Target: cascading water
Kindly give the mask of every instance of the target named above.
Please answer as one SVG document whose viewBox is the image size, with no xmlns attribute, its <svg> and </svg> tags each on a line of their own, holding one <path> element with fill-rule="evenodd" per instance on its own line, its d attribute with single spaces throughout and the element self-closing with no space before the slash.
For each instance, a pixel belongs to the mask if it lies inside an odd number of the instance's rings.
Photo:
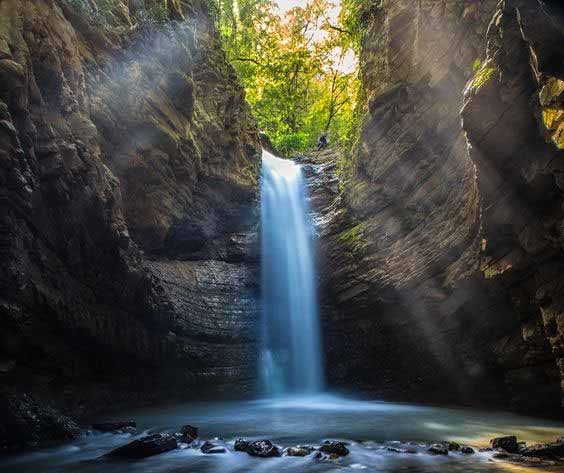
<svg viewBox="0 0 564 473">
<path fill-rule="evenodd" d="M 262 161 L 261 211 L 262 251 L 262 278 L 263 312 L 261 362 L 261 383 L 266 395 L 272 397 L 297 394 L 312 394 L 321 391 L 323 380 L 317 294 L 316 290 L 312 224 L 309 217 L 309 206 L 305 183 L 300 166 L 292 161 L 278 158 L 263 150 Z"/>
</svg>

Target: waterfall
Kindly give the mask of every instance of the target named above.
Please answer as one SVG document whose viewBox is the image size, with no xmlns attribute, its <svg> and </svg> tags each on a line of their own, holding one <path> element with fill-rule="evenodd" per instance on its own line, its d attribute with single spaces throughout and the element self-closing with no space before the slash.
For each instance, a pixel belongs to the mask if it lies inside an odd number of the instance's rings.
<svg viewBox="0 0 564 473">
<path fill-rule="evenodd" d="M 308 195 L 300 166 L 292 161 L 278 158 L 263 149 L 262 162 L 261 206 L 261 256 L 263 312 L 260 365 L 261 384 L 265 394 L 271 397 L 295 394 L 317 393 L 322 389 L 323 380 L 317 294 L 316 290 L 312 224 L 309 217 Z"/>
</svg>

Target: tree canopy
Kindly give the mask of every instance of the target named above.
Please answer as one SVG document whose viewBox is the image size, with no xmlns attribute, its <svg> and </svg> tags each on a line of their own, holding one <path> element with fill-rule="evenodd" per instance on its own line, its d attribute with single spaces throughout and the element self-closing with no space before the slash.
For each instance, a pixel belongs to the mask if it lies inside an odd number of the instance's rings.
<svg viewBox="0 0 564 473">
<path fill-rule="evenodd" d="M 356 68 L 350 65 L 354 62 L 352 34 L 342 24 L 346 14 L 332 15 L 336 7 L 328 0 L 312 0 L 303 7 L 294 7 L 283 14 L 279 13 L 276 3 L 270 0 L 210 0 L 215 2 L 216 19 L 226 54 L 240 76 L 260 129 L 268 135 L 279 153 L 287 155 L 313 147 L 320 133 L 328 132 L 330 141 L 342 142 L 349 137 L 356 96 Z"/>
</svg>

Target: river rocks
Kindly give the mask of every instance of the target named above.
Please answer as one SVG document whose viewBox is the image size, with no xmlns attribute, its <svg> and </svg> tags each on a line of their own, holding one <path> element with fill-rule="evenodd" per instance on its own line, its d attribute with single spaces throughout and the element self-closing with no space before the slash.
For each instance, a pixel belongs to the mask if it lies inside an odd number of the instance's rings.
<svg viewBox="0 0 564 473">
<path fill-rule="evenodd" d="M 303 457 L 307 456 L 312 453 L 315 449 L 314 447 L 308 446 L 297 446 L 295 447 L 289 447 L 284 450 L 284 454 L 287 456 Z"/>
<path fill-rule="evenodd" d="M 282 452 L 279 447 L 278 447 L 268 440 L 257 440 L 259 441 L 250 442 L 246 444 L 243 442 L 236 443 L 235 449 L 240 452 L 239 448 L 246 448 L 243 450 L 250 455 L 256 457 L 265 458 L 274 457 L 278 457 L 282 455 Z"/>
<path fill-rule="evenodd" d="M 189 443 L 197 439 L 198 437 L 198 428 L 190 425 L 185 425 L 181 427 L 180 432 L 182 441 Z"/>
<path fill-rule="evenodd" d="M 430 454 L 437 455 L 448 455 L 449 450 L 448 449 L 444 444 L 432 444 L 427 450 Z"/>
<path fill-rule="evenodd" d="M 235 441 L 234 446 L 235 451 L 245 452 L 252 456 L 264 458 L 273 457 L 277 457 L 282 455 L 281 449 L 268 440 L 260 440 L 251 442 L 241 438 L 240 438 Z"/>
<path fill-rule="evenodd" d="M 238 438 L 234 443 L 234 449 L 235 451 L 246 452 L 250 444 L 250 442 L 242 438 Z"/>
<path fill-rule="evenodd" d="M 464 454 L 468 455 L 470 454 L 474 454 L 475 452 L 473 448 L 469 446 L 463 446 L 460 450 L 461 453 Z"/>
<path fill-rule="evenodd" d="M 449 451 L 457 451 L 461 449 L 460 444 L 459 444 L 456 442 L 447 442 L 447 446 Z"/>
<path fill-rule="evenodd" d="M 121 433 L 136 433 L 136 422 L 132 420 L 127 421 L 109 421 L 98 423 L 92 424 L 92 429 L 102 432 Z"/>
<path fill-rule="evenodd" d="M 345 456 L 349 454 L 349 450 L 348 449 L 343 442 L 335 441 L 326 441 L 325 445 L 320 446 L 319 451 L 332 455 Z"/>
<path fill-rule="evenodd" d="M 491 448 L 497 450 L 501 449 L 509 453 L 518 453 L 519 449 L 516 436 L 503 436 L 505 437 L 500 437 L 490 440 L 490 444 Z"/>
<path fill-rule="evenodd" d="M 208 441 L 206 441 L 201 447 L 201 449 L 202 453 L 207 454 L 222 454 L 227 452 L 227 450 L 222 446 L 212 442 Z"/>
<path fill-rule="evenodd" d="M 540 444 L 529 447 L 526 447 L 519 450 L 520 454 L 527 457 L 533 457 L 547 459 L 564 459 L 564 442 L 560 441 L 555 443 L 549 444 Z"/>
<path fill-rule="evenodd" d="M 112 450 L 108 455 L 109 457 L 130 458 L 130 459 L 143 458 L 163 453 L 177 448 L 178 444 L 176 439 L 173 435 L 160 433 L 143 437 L 116 449 Z"/>
</svg>

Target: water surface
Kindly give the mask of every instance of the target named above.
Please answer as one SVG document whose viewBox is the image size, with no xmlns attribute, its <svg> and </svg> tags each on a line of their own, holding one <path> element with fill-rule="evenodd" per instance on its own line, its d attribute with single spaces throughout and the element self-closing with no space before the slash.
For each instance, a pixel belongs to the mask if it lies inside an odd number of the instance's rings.
<svg viewBox="0 0 564 473">
<path fill-rule="evenodd" d="M 478 447 L 485 446 L 491 437 L 512 433 L 529 442 L 549 441 L 564 433 L 564 423 L 527 417 L 508 413 L 402 404 L 350 400 L 327 395 L 305 398 L 293 398 L 269 401 L 209 403 L 193 403 L 131 411 L 118 414 L 116 418 L 132 418 L 137 421 L 140 434 L 165 431 L 174 432 L 187 423 L 198 426 L 203 439 L 222 438 L 230 451 L 223 455 L 204 455 L 197 449 L 177 450 L 146 459 L 133 461 L 110 461 L 98 459 L 113 448 L 130 441 L 137 436 L 105 434 L 86 435 L 77 440 L 59 447 L 13 456 L 0 460 L 0 473 L 28 472 L 41 473 L 66 472 L 103 473 L 133 472 L 144 473 L 200 473 L 350 472 L 354 471 L 431 473 L 444 472 L 498 472 L 525 468 L 492 461 L 490 452 L 467 456 L 452 454 L 447 457 L 436 457 L 425 453 L 426 444 L 436 441 L 453 440 Z M 252 439 L 267 438 L 283 446 L 302 444 L 318 444 L 325 438 L 348 440 L 351 454 L 338 461 L 320 461 L 310 457 L 302 458 L 286 457 L 270 459 L 252 458 L 245 453 L 232 451 L 232 443 L 239 435 Z M 402 454 L 388 451 L 387 447 L 417 449 L 417 454 Z"/>
</svg>

